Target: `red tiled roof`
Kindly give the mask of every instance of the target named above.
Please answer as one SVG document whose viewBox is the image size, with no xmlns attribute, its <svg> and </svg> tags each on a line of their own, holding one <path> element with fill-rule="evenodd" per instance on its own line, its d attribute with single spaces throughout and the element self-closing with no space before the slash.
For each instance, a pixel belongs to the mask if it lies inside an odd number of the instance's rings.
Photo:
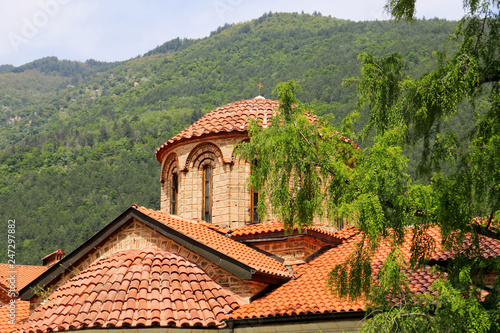
<svg viewBox="0 0 500 333">
<path fill-rule="evenodd" d="M 229 232 L 229 230 L 214 224 L 209 223 L 199 219 L 192 219 L 202 225 L 219 233 L 225 235 Z"/>
<path fill-rule="evenodd" d="M 331 271 L 334 266 L 343 262 L 353 249 L 354 242 L 350 241 L 329 250 L 311 262 L 303 265 L 298 269 L 297 274 L 300 274 L 297 279 L 291 280 L 269 294 L 262 298 L 258 299 L 251 303 L 243 306 L 233 312 L 229 317 L 233 319 L 305 314 L 317 314 L 329 312 L 352 311 L 363 310 L 365 305 L 364 301 L 351 302 L 329 295 L 325 288 L 327 274 Z"/>
<path fill-rule="evenodd" d="M 259 272 L 282 277 L 292 277 L 284 265 L 276 260 L 245 245 L 237 242 L 209 228 L 194 221 L 185 219 L 162 212 L 157 211 L 136 205 L 132 205 L 132 207 L 158 221 L 205 245 L 249 266 Z"/>
<path fill-rule="evenodd" d="M 14 267 L 8 264 L 0 264 L 0 282 L 14 275 L 16 278 L 16 283 L 17 291 L 21 290 L 24 287 L 40 275 L 47 270 L 48 267 L 44 266 L 18 265 L 13 265 Z"/>
<path fill-rule="evenodd" d="M 59 249 L 47 255 L 40 260 L 43 261 L 51 256 L 56 255 L 65 255 L 65 253 L 61 250 L 63 249 Z"/>
<path fill-rule="evenodd" d="M 264 297 L 241 307 L 232 313 L 229 318 L 233 319 L 242 318 L 254 318 L 283 315 L 314 314 L 347 311 L 361 311 L 365 309 L 365 301 L 361 299 L 354 302 L 339 298 L 328 293 L 325 288 L 327 276 L 334 266 L 345 261 L 354 249 L 354 244 L 362 240 L 362 234 L 350 238 L 342 244 L 326 252 L 309 263 L 299 266 L 294 272 L 297 279 L 288 282 Z M 432 272 L 428 265 L 425 269 L 411 272 L 407 271 L 410 289 L 417 293 L 427 293 L 430 285 L 439 277 L 437 273 Z M 427 234 L 436 240 L 436 247 L 431 259 L 442 260 L 451 258 L 453 254 L 448 251 L 442 251 L 441 238 L 438 228 L 430 228 Z M 390 252 L 390 245 L 384 241 L 372 259 L 372 265 L 374 276 L 378 274 L 381 266 Z M 481 243 L 485 256 L 500 257 L 500 241 L 482 236 Z M 405 237 L 405 241 L 400 249 L 408 261 L 410 256 L 412 233 L 410 229 Z"/>
<path fill-rule="evenodd" d="M 358 234 L 361 231 L 356 227 L 352 226 L 350 227 L 344 228 L 334 233 L 334 236 L 340 239 L 345 240 L 346 240 Z"/>
<path fill-rule="evenodd" d="M 220 327 L 226 315 L 246 302 L 223 288 L 211 279 L 198 266 L 179 256 L 164 250 L 151 249 L 129 250 L 116 253 L 93 264 L 59 288 L 35 311 L 21 328 L 22 332 L 41 332 L 74 330 L 92 328 L 148 327 L 152 326 L 171 327 Z"/>
<path fill-rule="evenodd" d="M 29 310 L 30 302 L 26 301 L 16 300 L 15 303 L 15 323 L 14 325 L 8 322 L 12 319 L 9 317 L 10 311 L 9 305 L 5 305 L 0 308 L 0 333 L 8 333 L 13 331 L 17 329 L 22 325 L 21 321 L 25 319 L 29 316 Z"/>
<path fill-rule="evenodd" d="M 231 230 L 231 236 L 235 236 L 256 235 L 257 234 L 277 232 L 284 232 L 284 227 L 282 222 L 273 221 L 273 222 L 262 223 L 249 225 L 233 228 Z"/>
<path fill-rule="evenodd" d="M 256 224 L 239 227 L 234 228 L 230 230 L 231 236 L 235 237 L 242 236 L 255 235 L 278 232 L 284 232 L 285 230 L 284 226 L 282 222 L 273 221 L 268 223 Z M 305 233 L 310 230 L 327 236 L 339 239 L 347 239 L 359 232 L 355 227 L 346 228 L 335 232 L 328 231 L 316 226 L 308 226 L 303 228 L 303 232 Z M 295 226 L 292 230 L 296 231 L 298 230 Z"/>
<path fill-rule="evenodd" d="M 221 106 L 206 114 L 193 124 L 160 146 L 156 151 L 157 160 L 161 162 L 163 152 L 166 147 L 176 142 L 192 138 L 200 137 L 205 135 L 223 132 L 245 132 L 248 127 L 248 118 L 262 120 L 264 125 L 273 116 L 273 110 L 279 108 L 279 102 L 259 96 L 253 99 L 243 100 Z"/>
<path fill-rule="evenodd" d="M 3 279 L 4 278 L 0 278 L 0 301 L 2 304 L 6 304 L 10 301 L 9 292 L 9 286 L 8 288 L 9 283 L 8 281 Z"/>
<path fill-rule="evenodd" d="M 440 232 L 437 228 L 430 228 L 428 233 L 435 241 L 438 246 L 436 248 L 430 259 L 433 260 L 447 260 L 462 249 L 458 247 L 449 250 L 445 250 L 440 246 L 442 239 Z M 479 236 L 479 241 L 480 247 L 482 251 L 482 255 L 486 258 L 494 258 L 500 256 L 500 241 L 487 237 L 483 236 Z M 469 246 L 471 243 L 470 235 L 466 235 L 463 241 L 465 247 Z"/>
</svg>

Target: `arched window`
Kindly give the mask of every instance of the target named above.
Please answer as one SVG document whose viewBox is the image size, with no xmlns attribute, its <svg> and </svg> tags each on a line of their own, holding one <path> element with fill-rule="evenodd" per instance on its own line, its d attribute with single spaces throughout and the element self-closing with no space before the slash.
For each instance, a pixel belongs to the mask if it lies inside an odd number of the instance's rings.
<svg viewBox="0 0 500 333">
<path fill-rule="evenodd" d="M 171 189 L 170 208 L 170 213 L 176 215 L 177 215 L 177 210 L 178 206 L 177 201 L 178 203 L 178 174 L 173 172 L 171 182 Z"/>
<path fill-rule="evenodd" d="M 211 223 L 212 211 L 212 168 L 210 165 L 206 165 L 203 169 L 203 201 L 202 216 L 202 220 L 207 221 L 205 222 Z"/>
<path fill-rule="evenodd" d="M 250 223 L 253 224 L 260 223 L 259 214 L 258 216 L 258 211 L 259 193 L 253 188 L 251 188 L 251 194 L 250 192 L 251 198 L 250 219 Z M 255 170 L 254 169 L 258 164 L 258 160 L 254 159 L 250 166 L 251 167 L 251 171 Z"/>
<path fill-rule="evenodd" d="M 250 223 L 260 223 L 258 212 L 259 193 L 255 191 L 252 188 L 251 195 L 251 219 Z"/>
<path fill-rule="evenodd" d="M 162 176 L 160 180 L 162 184 L 161 191 L 162 196 L 161 205 L 161 211 L 176 215 L 179 214 L 180 209 L 179 205 L 180 205 L 179 197 L 183 195 L 180 193 L 181 179 L 179 172 L 179 169 L 177 156 L 175 153 L 171 153 L 166 157 L 162 167 Z"/>
</svg>

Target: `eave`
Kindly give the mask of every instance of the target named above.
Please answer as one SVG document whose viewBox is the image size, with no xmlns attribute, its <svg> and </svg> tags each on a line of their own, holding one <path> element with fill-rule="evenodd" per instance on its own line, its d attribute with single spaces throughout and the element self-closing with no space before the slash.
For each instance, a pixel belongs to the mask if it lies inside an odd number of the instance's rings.
<svg viewBox="0 0 500 333">
<path fill-rule="evenodd" d="M 304 237 L 308 236 L 315 239 L 322 241 L 328 244 L 337 245 L 342 243 L 341 239 L 334 237 L 306 228 L 300 232 L 297 230 L 287 233 L 285 231 L 265 232 L 252 234 L 233 236 L 235 235 L 231 235 L 232 239 L 242 243 L 255 243 L 268 242 L 281 241 L 286 240 L 290 238 L 300 237 Z"/>
<path fill-rule="evenodd" d="M 284 315 L 261 317 L 231 319 L 226 319 L 225 322 L 228 326 L 231 333 L 236 328 L 249 327 L 268 326 L 274 324 L 278 325 L 281 324 L 292 324 L 298 322 L 303 324 L 313 322 L 330 321 L 338 319 L 361 319 L 365 317 L 365 312 L 361 310 L 356 311 L 345 311 L 335 312 L 300 314 Z"/>
</svg>

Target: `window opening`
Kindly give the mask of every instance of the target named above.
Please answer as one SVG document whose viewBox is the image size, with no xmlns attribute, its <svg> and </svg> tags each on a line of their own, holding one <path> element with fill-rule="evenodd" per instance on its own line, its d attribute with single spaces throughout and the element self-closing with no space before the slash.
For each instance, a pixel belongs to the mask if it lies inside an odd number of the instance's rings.
<svg viewBox="0 0 500 333">
<path fill-rule="evenodd" d="M 171 214 L 177 215 L 177 211 L 178 205 L 177 206 L 178 196 L 178 177 L 177 173 L 173 173 L 172 176 L 171 195 Z"/>
<path fill-rule="evenodd" d="M 209 165 L 203 168 L 203 204 L 202 219 L 207 222 L 211 224 L 211 216 L 212 194 L 212 169 Z"/>
<path fill-rule="evenodd" d="M 258 192 L 256 192 L 252 190 L 251 195 L 251 223 L 260 223 L 260 221 L 258 213 L 258 208 L 259 196 Z"/>
</svg>

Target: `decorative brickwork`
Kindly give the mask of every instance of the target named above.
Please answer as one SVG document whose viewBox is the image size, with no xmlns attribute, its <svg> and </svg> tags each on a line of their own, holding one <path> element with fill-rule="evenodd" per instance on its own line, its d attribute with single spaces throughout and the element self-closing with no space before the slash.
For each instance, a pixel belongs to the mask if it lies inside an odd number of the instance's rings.
<svg viewBox="0 0 500 333">
<path fill-rule="evenodd" d="M 171 185 L 169 178 L 173 156 L 177 156 L 177 165 L 180 172 L 178 176 L 178 199 L 176 209 L 177 215 L 189 219 L 204 219 L 202 212 L 203 208 L 202 171 L 200 166 L 210 161 L 213 168 L 212 180 L 211 215 L 210 222 L 226 228 L 233 228 L 251 223 L 251 197 L 247 182 L 250 172 L 250 166 L 246 161 L 238 159 L 234 154 L 235 146 L 242 141 L 248 140 L 247 128 L 249 119 L 258 119 L 262 121 L 263 127 L 267 126 L 268 118 L 272 116 L 279 103 L 262 97 L 233 103 L 219 108 L 207 114 L 194 124 L 175 137 L 168 141 L 157 150 L 157 158 L 162 164 L 161 211 L 171 213 Z M 274 218 L 270 215 L 264 222 Z"/>
<path fill-rule="evenodd" d="M 285 259 L 284 265 L 287 265 L 304 259 L 311 255 L 327 244 L 317 239 L 306 236 L 300 236 L 298 237 L 292 237 L 282 240 L 252 243 L 252 245 L 258 248 L 271 253 Z"/>
<path fill-rule="evenodd" d="M 200 169 L 200 165 L 205 159 L 209 159 L 220 165 L 223 163 L 222 153 L 218 146 L 210 142 L 206 142 L 198 145 L 191 151 L 186 160 L 183 170 L 196 169 Z"/>
<path fill-rule="evenodd" d="M 246 138 L 240 136 L 225 137 L 221 133 L 221 137 L 203 142 L 187 142 L 173 149 L 165 158 L 162 164 L 161 187 L 161 211 L 171 213 L 172 185 L 172 174 L 177 172 L 178 190 L 176 215 L 189 219 L 203 219 L 203 166 L 210 165 L 213 171 L 212 217 L 210 222 L 228 229 L 246 225 L 251 223 L 251 193 L 248 186 L 248 180 L 250 173 L 250 164 L 246 161 L 238 158 L 234 153 L 235 146 Z M 325 218 L 315 217 L 314 223 L 318 225 L 329 225 Z M 268 222 L 276 219 L 270 207 L 268 216 L 262 222 Z"/>
<path fill-rule="evenodd" d="M 213 193 L 210 222 L 225 228 L 232 228 L 246 225 L 252 223 L 252 201 L 247 181 L 250 173 L 250 165 L 245 161 L 239 161 L 234 153 L 236 145 L 243 141 L 249 140 L 247 129 L 251 120 L 258 120 L 262 127 L 266 128 L 270 119 L 279 107 L 279 102 L 258 96 L 255 98 L 232 103 L 219 107 L 205 115 L 196 122 L 166 142 L 157 149 L 156 157 L 162 164 L 162 179 L 167 181 L 162 184 L 161 203 L 161 212 L 170 212 L 168 177 L 164 178 L 164 170 L 168 169 L 171 162 L 170 157 L 172 153 L 176 154 L 181 173 L 179 177 L 179 203 L 177 207 L 177 215 L 190 219 L 203 219 L 202 214 L 203 206 L 201 180 L 202 176 L 199 171 L 199 164 L 208 159 L 214 162 L 213 177 Z M 327 218 L 315 216 L 313 221 L 314 225 L 329 225 Z M 277 219 L 272 214 L 272 210 L 268 208 L 268 217 L 263 222 L 271 221 Z M 309 115 L 309 119 L 312 123 L 317 120 L 315 116 Z M 357 145 L 345 137 L 345 140 Z M 336 231 L 336 227 L 329 230 Z"/>
</svg>

